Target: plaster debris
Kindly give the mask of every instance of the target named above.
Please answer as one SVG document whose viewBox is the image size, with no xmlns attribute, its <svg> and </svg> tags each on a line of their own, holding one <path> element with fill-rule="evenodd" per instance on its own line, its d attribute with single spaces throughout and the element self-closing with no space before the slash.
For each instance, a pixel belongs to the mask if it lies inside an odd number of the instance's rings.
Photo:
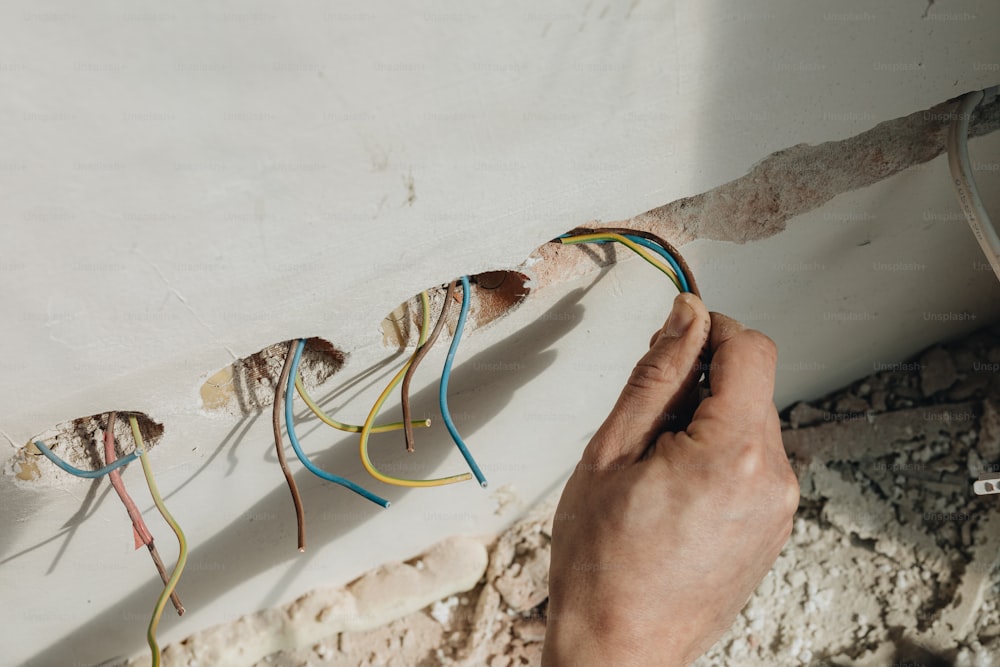
<svg viewBox="0 0 1000 667">
<path fill-rule="evenodd" d="M 882 371 L 819 400 L 797 404 L 783 414 L 783 436 L 802 486 L 802 501 L 790 540 L 778 560 L 727 633 L 694 666 L 761 667 L 775 665 L 879 667 L 890 664 L 954 665 L 960 667 L 996 667 L 1000 661 L 1000 517 L 994 496 L 971 495 L 972 471 L 998 465 L 1000 371 L 983 369 L 984 359 L 1000 358 L 1000 326 L 939 347 L 898 371 Z M 423 666 L 539 665 L 544 632 L 553 496 L 500 536 L 491 550 L 484 578 L 469 595 L 474 605 L 452 596 L 367 633 L 344 632 L 337 636 L 339 652 L 323 662 L 309 649 L 272 655 L 257 666 L 405 664 Z M 952 377 L 952 382 L 937 382 L 935 391 L 925 397 L 923 377 Z M 410 649 L 398 638 L 410 637 Z"/>
<path fill-rule="evenodd" d="M 512 509 L 520 510 L 524 508 L 524 504 L 521 498 L 518 494 L 513 484 L 506 484 L 492 492 L 490 496 L 497 504 L 493 514 L 498 516 L 502 515 Z"/>
<path fill-rule="evenodd" d="M 956 368 L 949 355 L 943 348 L 935 347 L 924 353 L 920 360 L 921 376 L 921 386 L 924 397 L 929 397 L 952 386 L 959 378 Z"/>
<path fill-rule="evenodd" d="M 527 516 L 502 535 L 492 547 L 484 575 L 474 589 L 463 595 L 452 595 L 380 628 L 364 632 L 344 632 L 323 642 L 339 646 L 338 654 L 327 660 L 318 662 L 314 651 L 303 649 L 274 654 L 256 663 L 257 667 L 303 667 L 307 665 L 401 665 L 423 667 L 443 665 L 469 667 L 488 665 L 539 665 L 545 629 L 544 610 L 547 595 L 549 544 L 552 518 L 558 498 L 553 496 L 530 511 Z"/>
<path fill-rule="evenodd" d="M 445 600 L 435 602 L 431 607 L 429 614 L 444 627 L 450 622 L 452 612 L 459 602 L 459 598 L 455 595 Z"/>
<path fill-rule="evenodd" d="M 474 588 L 486 569 L 488 556 L 484 544 L 471 538 L 452 537 L 437 544 L 421 557 L 424 566 L 422 570 L 405 563 L 385 565 L 365 575 L 343 588 L 317 589 L 286 606 L 266 610 L 240 618 L 232 623 L 205 630 L 164 648 L 162 655 L 164 667 L 180 667 L 195 662 L 216 667 L 251 665 L 276 652 L 296 650 L 305 656 L 301 664 L 328 664 L 339 657 L 357 634 L 376 628 L 375 634 L 393 651 L 424 647 L 419 630 L 411 625 L 400 629 L 393 640 L 385 639 L 384 627 L 443 598 Z M 129 667 L 138 667 L 151 663 L 148 654 L 129 661 Z M 373 664 L 407 665 L 416 663 L 381 660 Z M 327 647 L 338 646 L 338 651 L 316 650 L 317 645 Z M 354 633 L 350 636 L 338 638 L 338 633 Z"/>
</svg>

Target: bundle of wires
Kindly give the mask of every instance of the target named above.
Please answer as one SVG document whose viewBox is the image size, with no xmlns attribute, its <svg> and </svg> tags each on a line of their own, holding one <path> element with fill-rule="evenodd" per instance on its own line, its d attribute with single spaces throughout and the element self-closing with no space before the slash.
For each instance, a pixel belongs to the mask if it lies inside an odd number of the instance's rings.
<svg viewBox="0 0 1000 667">
<path fill-rule="evenodd" d="M 624 245 L 667 276 L 674 284 L 680 292 L 689 292 L 701 297 L 690 268 L 675 247 L 663 239 L 649 232 L 624 228 L 604 228 L 598 229 L 578 228 L 559 237 L 554 241 L 564 244 L 594 243 L 599 244 L 614 242 Z M 649 251 L 660 257 L 664 262 L 657 261 Z"/>
</svg>

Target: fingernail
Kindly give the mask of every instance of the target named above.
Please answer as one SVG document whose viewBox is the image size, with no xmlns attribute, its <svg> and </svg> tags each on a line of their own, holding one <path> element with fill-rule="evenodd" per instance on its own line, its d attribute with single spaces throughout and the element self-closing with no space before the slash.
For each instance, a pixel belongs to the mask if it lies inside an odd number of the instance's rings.
<svg viewBox="0 0 1000 667">
<path fill-rule="evenodd" d="M 668 336 L 676 338 L 684 336 L 695 320 L 695 312 L 682 293 L 675 298 L 671 312 L 666 322 L 663 333 Z"/>
</svg>

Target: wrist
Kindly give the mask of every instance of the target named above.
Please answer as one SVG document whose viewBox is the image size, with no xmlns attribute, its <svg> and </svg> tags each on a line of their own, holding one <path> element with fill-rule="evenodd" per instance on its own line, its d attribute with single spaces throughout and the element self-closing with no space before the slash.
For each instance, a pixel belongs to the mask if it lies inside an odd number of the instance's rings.
<svg viewBox="0 0 1000 667">
<path fill-rule="evenodd" d="M 608 665 L 619 667 L 642 667 L 653 664 L 669 667 L 683 667 L 689 663 L 682 657 L 685 651 L 672 640 L 677 638 L 647 636 L 638 628 L 622 620 L 628 615 L 616 614 L 607 609 L 582 617 L 572 614 L 560 614 L 550 601 L 546 634 L 543 648 L 542 667 L 604 667 Z"/>
</svg>

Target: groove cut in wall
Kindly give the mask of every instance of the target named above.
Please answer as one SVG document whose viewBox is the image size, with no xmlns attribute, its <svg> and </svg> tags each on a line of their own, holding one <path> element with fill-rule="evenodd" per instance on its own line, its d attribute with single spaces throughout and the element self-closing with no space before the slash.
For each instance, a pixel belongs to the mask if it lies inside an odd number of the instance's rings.
<svg viewBox="0 0 1000 667">
<path fill-rule="evenodd" d="M 837 195 L 863 188 L 909 169 L 915 169 L 946 152 L 946 135 L 960 105 L 961 95 L 920 111 L 882 122 L 853 137 L 814 145 L 798 144 L 775 152 L 755 164 L 745 175 L 703 193 L 679 199 L 627 219 L 610 223 L 592 220 L 582 226 L 598 231 L 611 226 L 652 232 L 679 247 L 698 238 L 739 243 L 761 240 L 783 231 L 788 220 L 825 204 Z M 566 246 L 549 242 L 538 247 L 519 268 L 531 274 L 533 289 L 541 289 L 600 270 L 633 254 L 615 244 Z M 991 95 L 970 114 L 969 138 L 987 135 L 1000 129 L 1000 96 Z"/>
<path fill-rule="evenodd" d="M 267 346 L 258 352 L 240 359 L 210 376 L 200 387 L 202 406 L 205 410 L 226 412 L 239 416 L 246 416 L 273 405 L 275 390 L 290 343 L 286 341 Z M 314 337 L 307 339 L 299 368 L 304 383 L 310 387 L 318 386 L 330 378 L 342 368 L 346 357 L 345 353 L 325 339 Z"/>
<path fill-rule="evenodd" d="M 868 186 L 908 169 L 916 168 L 946 152 L 946 138 L 950 125 L 957 115 L 962 95 L 926 109 L 880 123 L 868 130 L 849 138 L 815 145 L 799 144 L 773 153 L 756 164 L 743 176 L 706 192 L 674 201 L 614 225 L 652 231 L 680 245 L 698 238 L 744 243 L 769 237 L 782 231 L 789 219 L 821 206 L 837 195 Z M 1000 96 L 992 96 L 970 113 L 969 139 L 1000 130 Z"/>
<path fill-rule="evenodd" d="M 2 473 L 37 487 L 51 487 L 84 480 L 62 470 L 46 458 L 33 442 L 40 440 L 54 453 L 69 464 L 82 470 L 96 470 L 105 466 L 103 438 L 111 413 L 105 412 L 64 422 L 35 436 L 10 459 Z M 143 413 L 118 411 L 113 427 L 115 438 L 115 450 L 117 458 L 121 458 L 135 451 L 135 444 L 128 418 L 135 415 L 147 451 L 157 446 L 164 432 L 164 426 Z"/>
<path fill-rule="evenodd" d="M 497 270 L 470 275 L 471 292 L 469 313 L 465 328 L 467 332 L 486 326 L 514 310 L 532 291 L 530 276 L 518 271 Z M 396 307 L 382 322 L 381 327 L 384 345 L 389 348 L 398 349 L 414 346 L 418 343 L 422 311 L 421 298 L 419 294 Z M 431 308 L 430 319 L 433 324 L 440 315 L 446 292 L 446 286 L 437 286 L 427 290 Z M 453 335 L 458 319 L 462 297 L 460 289 L 449 313 L 446 327 L 449 336 Z"/>
</svg>

